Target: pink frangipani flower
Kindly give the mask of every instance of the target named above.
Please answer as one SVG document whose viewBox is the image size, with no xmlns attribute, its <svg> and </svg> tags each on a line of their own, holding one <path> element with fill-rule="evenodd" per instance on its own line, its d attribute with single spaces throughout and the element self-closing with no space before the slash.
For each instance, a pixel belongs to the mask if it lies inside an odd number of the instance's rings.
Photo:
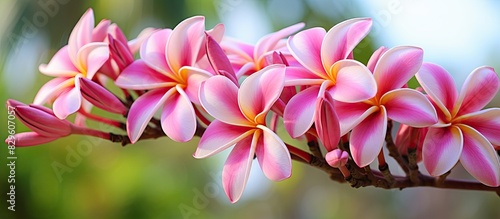
<svg viewBox="0 0 500 219">
<path fill-rule="evenodd" d="M 105 37 L 105 27 L 109 25 L 108 21 L 102 21 L 94 30 L 94 18 L 92 9 L 89 9 L 78 22 L 71 33 L 67 46 L 65 46 L 58 51 L 47 65 L 43 64 L 38 69 L 44 74 L 57 77 L 48 82 L 40 89 L 35 98 L 34 104 L 41 105 L 54 100 L 53 105 L 54 113 L 58 118 L 63 119 L 81 108 L 82 99 L 78 77 L 92 79 L 101 67 L 109 58 L 109 51 L 107 43 L 94 41 L 94 38 L 100 38 L 103 34 Z"/>
<path fill-rule="evenodd" d="M 352 130 L 350 137 L 350 145 L 351 155 L 356 164 L 362 167 L 366 166 L 372 162 L 380 152 L 384 143 L 387 127 L 387 120 L 391 119 L 400 123 L 409 125 L 415 127 L 424 127 L 432 125 L 437 122 L 437 116 L 435 110 L 427 98 L 421 92 L 406 88 L 402 88 L 414 75 L 418 70 L 422 64 L 423 52 L 420 48 L 414 47 L 396 47 L 386 51 L 384 47 L 376 51 L 369 61 L 369 67 L 373 69 L 373 73 L 377 86 L 377 93 L 372 99 L 357 103 L 347 103 L 337 102 L 334 107 L 339 116 L 341 135 L 344 135 Z"/>
<path fill-rule="evenodd" d="M 294 25 L 290 26 L 264 36 L 254 45 L 247 44 L 230 38 L 224 38 L 221 44 L 222 47 L 226 52 L 232 64 L 237 71 L 236 74 L 239 77 L 250 74 L 260 70 L 270 63 L 266 63 L 265 57 L 276 51 L 285 52 L 289 57 L 289 53 L 287 51 L 285 38 L 296 32 L 304 27 L 305 23 L 299 23 Z"/>
<path fill-rule="evenodd" d="M 371 19 L 351 19 L 338 24 L 333 27 L 327 32 L 322 28 L 313 28 L 299 32 L 295 35 L 290 37 L 288 41 L 288 47 L 292 55 L 303 67 L 287 67 L 285 86 L 308 85 L 309 87 L 295 95 L 288 103 L 285 109 L 284 116 L 285 128 L 293 138 L 303 135 L 311 126 L 318 111 L 315 103 L 318 97 L 324 97 L 323 92 L 329 92 L 334 100 L 346 102 L 356 102 L 365 100 L 373 97 L 376 93 L 376 85 L 373 76 L 368 68 L 359 62 L 347 58 L 352 58 L 352 52 L 355 46 L 368 34 L 372 23 Z M 335 133 L 329 132 L 336 135 L 340 135 L 340 133 Z"/>
<path fill-rule="evenodd" d="M 216 119 L 207 128 L 193 157 L 200 158 L 208 157 L 234 145 L 235 145 L 226 162 L 223 169 L 223 187 L 231 202 L 237 202 L 244 191 L 253 158 L 256 156 L 264 173 L 269 179 L 277 181 L 285 179 L 291 176 L 291 157 L 283 141 L 270 129 L 266 125 L 266 116 L 275 102 L 279 97 L 284 85 L 285 65 L 271 65 L 253 74 L 244 80 L 239 89 L 230 79 L 222 76 L 214 76 L 203 83 L 200 89 L 200 101 L 205 110 Z"/>
<path fill-rule="evenodd" d="M 436 176 L 442 175 L 451 169 L 459 160 L 465 169 L 474 177 L 485 185 L 496 187 L 500 185 L 500 164 L 493 145 L 500 145 L 500 108 L 493 108 L 481 110 L 498 92 L 500 85 L 499 79 L 493 68 L 487 67 L 480 67 L 472 71 L 465 81 L 459 94 L 451 76 L 446 70 L 437 65 L 429 63 L 423 63 L 421 70 L 415 75 L 436 108 L 439 119 L 439 123 L 429 128 L 423 143 L 422 153 L 424 165 L 431 175 Z"/>
<path fill-rule="evenodd" d="M 195 67 L 199 57 L 199 52 L 204 49 L 205 31 L 204 16 L 195 16 L 187 19 L 178 24 L 174 29 L 163 29 L 152 34 L 142 45 L 140 49 L 141 59 L 135 61 L 122 72 L 114 83 L 121 88 L 139 90 L 150 90 L 137 98 L 130 108 L 127 120 L 127 132 L 132 144 L 137 141 L 156 112 L 162 107 L 161 124 L 163 130 L 169 138 L 179 142 L 189 141 L 194 135 L 196 128 L 196 115 L 192 104 L 199 104 L 198 91 L 201 82 L 214 75 L 206 70 Z M 215 32 L 222 32 L 223 28 L 218 28 Z"/>
</svg>

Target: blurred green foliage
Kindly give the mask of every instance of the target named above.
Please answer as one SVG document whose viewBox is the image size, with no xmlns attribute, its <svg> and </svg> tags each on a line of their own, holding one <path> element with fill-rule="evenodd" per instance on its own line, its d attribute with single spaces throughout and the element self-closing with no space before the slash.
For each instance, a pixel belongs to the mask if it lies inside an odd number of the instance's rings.
<svg viewBox="0 0 500 219">
<path fill-rule="evenodd" d="M 220 179 L 224 155 L 196 161 L 192 156 L 198 142 L 197 138 L 186 144 L 179 144 L 165 138 L 140 142 L 126 147 L 92 138 L 77 136 L 70 136 L 42 146 L 16 149 L 16 212 L 9 212 L 4 205 L 9 191 L 7 182 L 8 170 L 6 166 L 7 146 L 1 147 L 0 192 L 4 194 L 0 212 L 0 218 L 186 218 L 414 218 L 500 218 L 498 208 L 499 198 L 490 193 L 454 191 L 442 191 L 434 189 L 410 189 L 403 191 L 388 191 L 372 188 L 352 189 L 349 185 L 332 182 L 320 171 L 295 163 L 292 179 L 277 183 L 267 181 L 258 169 L 253 177 L 261 180 L 250 181 L 243 199 L 235 204 L 230 204 L 222 190 Z M 5 75 L 21 75 L 21 72 L 5 72 L 9 57 L 18 52 L 22 45 L 42 34 L 48 46 L 45 50 L 24 54 L 27 59 L 36 59 L 37 64 L 46 63 L 59 48 L 67 43 L 67 38 L 75 23 L 87 8 L 91 7 L 95 10 L 96 21 L 105 18 L 117 23 L 129 38 L 133 38 L 141 29 L 149 26 L 158 27 L 173 27 L 182 20 L 193 15 L 205 15 L 208 28 L 220 22 L 221 12 L 244 6 L 247 0 L 181 1 L 146 1 L 132 0 L 88 1 L 66 0 L 56 4 L 58 12 L 48 17 L 45 25 L 36 28 L 36 33 L 31 37 L 23 36 L 26 20 L 36 18 L 36 14 L 44 10 L 40 4 L 57 1 L 31 0 L 7 1 L 3 10 L 11 18 L 7 26 L 9 31 L 2 36 L 0 59 L 0 92 L 1 102 L 11 97 L 30 104 L 38 89 L 51 78 L 40 74 L 32 75 L 34 82 L 31 86 L 23 88 L 20 94 L 7 89 L 21 82 L 7 81 Z M 300 3 L 302 14 L 299 21 L 306 22 L 307 27 L 320 26 L 328 29 L 338 22 L 351 17 L 364 16 L 355 3 L 343 1 L 344 10 L 332 10 L 336 13 L 330 16 L 315 11 L 320 1 L 304 1 Z M 365 63 L 375 48 L 372 38 L 368 36 L 355 51 L 355 57 Z M 0 111 L 1 139 L 6 139 L 7 114 L 3 106 Z M 273 1 L 256 1 L 260 9 L 273 16 Z M 270 19 L 275 30 L 297 22 Z M 26 127 L 16 121 L 16 133 L 28 131 Z M 102 128 L 94 123 L 88 124 L 93 127 Z M 25 80 L 23 75 L 15 80 Z M 23 65 L 22 59 L 15 65 Z M 281 129 L 281 136 L 287 136 Z M 37 72 L 36 65 L 31 71 Z M 112 115 L 100 112 L 104 116 Z"/>
</svg>

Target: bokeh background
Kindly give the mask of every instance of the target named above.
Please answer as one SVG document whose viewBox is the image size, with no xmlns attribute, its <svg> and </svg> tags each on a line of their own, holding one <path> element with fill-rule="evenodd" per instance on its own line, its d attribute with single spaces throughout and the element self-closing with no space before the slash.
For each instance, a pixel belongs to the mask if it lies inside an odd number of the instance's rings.
<svg viewBox="0 0 500 219">
<path fill-rule="evenodd" d="M 230 204 L 223 192 L 220 181 L 225 154 L 197 161 L 192 156 L 198 142 L 197 138 L 186 144 L 178 144 L 165 138 L 146 141 L 124 147 L 94 138 L 70 136 L 42 146 L 16 149 L 16 212 L 7 211 L 7 149 L 5 144 L 1 147 L 0 188 L 1 197 L 0 218 L 403 218 L 500 218 L 500 199 L 495 193 L 417 188 L 390 191 L 373 188 L 352 189 L 349 185 L 333 182 L 321 171 L 295 163 L 292 178 L 279 183 L 271 182 L 264 177 L 258 166 L 254 167 L 243 198 L 237 204 Z M 439 63 L 453 74 L 459 87 L 473 69 L 486 64 L 500 70 L 500 3 L 496 1 L 477 1 L 467 0 L 458 2 L 450 0 L 431 1 L 393 0 L 384 1 L 262 0 L 165 1 L 127 0 L 90 1 L 70 0 L 0 0 L 0 99 L 3 104 L 10 97 L 30 104 L 38 89 L 51 78 L 41 74 L 37 70 L 39 64 L 48 62 L 53 54 L 65 44 L 74 25 L 87 8 L 93 7 L 97 21 L 106 18 L 118 24 L 129 38 L 133 38 L 145 27 L 172 28 L 183 19 L 195 15 L 205 15 L 208 28 L 222 21 L 227 27 L 226 35 L 252 43 L 265 34 L 302 21 L 309 27 L 320 26 L 328 29 L 340 21 L 355 17 L 373 17 L 374 24 L 371 34 L 356 48 L 355 57 L 364 62 L 378 46 L 416 45 L 425 50 L 425 61 Z M 0 139 L 7 137 L 7 112 L 2 106 L 0 112 Z M 460 167 L 452 172 L 452 176 L 470 178 Z M 28 131 L 19 121 L 16 127 L 17 132 Z M 104 130 L 117 131 L 90 122 L 91 126 Z M 489 106 L 500 107 L 499 95 Z"/>
</svg>

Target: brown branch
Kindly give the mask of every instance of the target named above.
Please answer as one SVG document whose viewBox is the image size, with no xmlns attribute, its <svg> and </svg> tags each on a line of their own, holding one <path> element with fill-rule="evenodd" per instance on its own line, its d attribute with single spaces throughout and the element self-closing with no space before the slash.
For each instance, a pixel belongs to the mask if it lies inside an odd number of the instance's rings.
<svg viewBox="0 0 500 219">
<path fill-rule="evenodd" d="M 382 171 L 373 170 L 368 166 L 364 168 L 358 167 L 352 159 L 349 159 L 346 165 L 350 175 L 345 178 L 341 171 L 328 165 L 322 156 L 318 157 L 318 152 L 314 152 L 315 148 L 311 150 L 316 154 L 308 154 L 311 158 L 309 162 L 298 156 L 291 154 L 292 159 L 299 162 L 319 169 L 327 173 L 331 180 L 342 183 L 348 182 L 352 187 L 356 188 L 373 186 L 374 187 L 388 189 L 401 189 L 417 187 L 431 187 L 447 189 L 473 190 L 480 191 L 495 191 L 500 197 L 500 187 L 489 187 L 478 182 L 464 181 L 453 179 L 449 179 L 445 176 L 437 177 L 433 177 L 419 173 L 416 164 L 416 155 L 411 150 L 408 157 L 408 161 L 404 160 L 401 155 L 392 153 L 391 157 L 397 155 L 395 159 L 403 164 L 403 167 L 407 167 L 410 174 L 406 176 L 396 176 L 390 175 L 394 180 L 387 180 L 387 174 Z M 153 126 L 148 126 L 139 140 L 154 139 L 165 136 L 161 127 L 151 124 Z M 124 146 L 131 143 L 128 135 L 121 135 L 110 133 L 110 141 L 120 143 Z M 205 127 L 198 125 L 195 135 L 201 137 L 206 129 Z M 344 150 L 349 151 L 348 142 L 343 142 L 338 146 Z M 391 138 L 386 138 L 388 145 L 394 146 L 392 150 L 396 148 Z M 316 148 L 315 142 L 308 142 L 309 147 Z"/>
</svg>

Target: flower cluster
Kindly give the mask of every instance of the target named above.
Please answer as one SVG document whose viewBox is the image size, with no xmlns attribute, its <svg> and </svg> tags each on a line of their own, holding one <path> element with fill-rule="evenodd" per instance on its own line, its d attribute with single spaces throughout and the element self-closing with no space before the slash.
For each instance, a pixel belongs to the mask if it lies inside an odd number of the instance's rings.
<svg viewBox="0 0 500 219">
<path fill-rule="evenodd" d="M 235 202 L 241 197 L 247 181 L 252 161 L 256 157 L 265 176 L 274 181 L 288 179 L 292 173 L 292 159 L 313 163 L 313 158 L 321 160 L 342 172 L 347 181 L 351 175 L 345 165 L 355 165 L 359 170 L 377 161 L 381 167 L 385 164 L 383 146 L 395 143 L 397 153 L 406 158 L 409 151 L 414 152 L 414 160 L 422 162 L 431 176 L 445 175 L 459 162 L 472 176 L 485 185 L 495 187 L 500 186 L 500 163 L 496 152 L 500 146 L 500 108 L 483 109 L 499 91 L 500 81 L 493 68 L 480 66 L 470 74 L 459 92 L 450 74 L 439 65 L 423 62 L 424 50 L 414 46 L 382 47 L 374 52 L 366 65 L 354 59 L 353 51 L 359 42 L 368 35 L 373 21 L 368 18 L 351 19 L 338 24 L 327 31 L 318 27 L 302 30 L 305 24 L 299 23 L 262 37 L 254 46 L 223 35 L 224 27 L 221 23 L 208 31 L 205 26 L 205 17 L 197 16 L 186 19 L 172 29 L 145 29 L 136 39 L 128 41 L 117 25 L 105 19 L 95 26 L 93 12 L 90 8 L 75 26 L 68 40 L 68 45 L 60 49 L 48 64 L 40 65 L 40 73 L 55 77 L 41 88 L 32 104 L 27 105 L 14 100 L 8 100 L 7 105 L 15 107 L 18 118 L 34 132 L 16 134 L 18 147 L 43 144 L 71 134 L 85 134 L 127 144 L 164 135 L 178 142 L 190 141 L 195 135 L 201 137 L 193 157 L 204 158 L 233 147 L 223 168 L 223 187 L 231 202 Z M 285 142 L 276 133 L 280 121 L 292 138 L 305 138 L 309 142 L 318 142 L 324 147 L 311 154 Z M 84 119 L 91 119 L 123 129 L 128 139 L 86 127 Z M 92 106 L 123 116 L 123 122 L 92 114 Z M 393 122 L 399 123 L 399 131 L 392 142 L 390 128 Z M 410 89 L 407 83 L 415 76 L 422 88 Z M 72 123 L 67 117 L 72 114 L 78 114 Z M 110 92 L 109 86 L 118 86 L 117 92 Z M 52 104 L 52 109 L 46 108 L 44 104 Z M 323 157 L 321 150 L 328 152 Z"/>
</svg>

